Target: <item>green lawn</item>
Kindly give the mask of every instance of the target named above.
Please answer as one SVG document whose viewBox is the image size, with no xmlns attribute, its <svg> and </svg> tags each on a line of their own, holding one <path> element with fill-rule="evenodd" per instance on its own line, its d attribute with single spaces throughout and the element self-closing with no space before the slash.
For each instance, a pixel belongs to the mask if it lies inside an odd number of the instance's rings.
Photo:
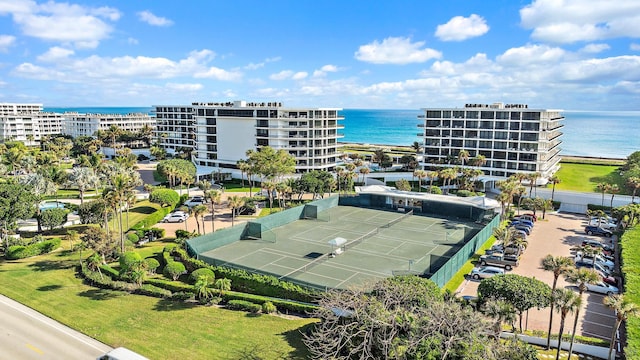
<svg viewBox="0 0 640 360">
<path fill-rule="evenodd" d="M 230 359 L 249 358 L 272 359 L 289 357 L 296 358 L 306 358 L 301 341 L 300 328 L 314 320 L 308 319 L 289 320 L 269 315 L 253 316 L 243 312 L 231 311 L 214 307 L 197 306 L 126 293 L 99 289 L 88 286 L 75 276 L 74 266 L 78 260 L 78 254 L 59 251 L 55 253 L 19 261 L 0 262 L 0 292 L 9 297 L 111 346 L 125 346 L 152 359 Z M 153 243 L 143 251 L 146 256 L 161 250 L 165 243 Z M 68 243 L 63 242 L 63 246 L 68 247 Z"/>
<path fill-rule="evenodd" d="M 135 204 L 135 205 L 132 209 L 131 207 L 128 216 L 126 210 L 123 214 L 123 227 L 127 229 L 146 218 L 149 214 L 150 215 L 162 207 L 158 204 L 152 203 L 146 199 Z M 117 221 L 117 217 L 114 216 L 109 222 L 110 229 L 116 229 L 118 225 L 116 221 Z M 127 215 L 128 217 L 128 223 L 127 220 Z"/>
<path fill-rule="evenodd" d="M 597 165 L 585 164 L 561 163 L 561 168 L 556 174 L 562 181 L 556 185 L 556 190 L 569 190 L 583 192 L 600 192 L 597 188 L 598 183 L 603 183 L 617 184 L 621 190 L 618 194 L 625 194 L 629 193 L 619 172 L 619 167 L 614 165 Z"/>
</svg>

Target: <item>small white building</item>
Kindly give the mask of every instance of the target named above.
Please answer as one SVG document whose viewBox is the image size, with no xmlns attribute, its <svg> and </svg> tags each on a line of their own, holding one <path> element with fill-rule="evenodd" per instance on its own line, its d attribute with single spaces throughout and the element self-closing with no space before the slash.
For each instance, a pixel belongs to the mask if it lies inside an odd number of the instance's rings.
<svg viewBox="0 0 640 360">
<path fill-rule="evenodd" d="M 28 145 L 37 145 L 43 137 L 60 134 L 62 133 L 62 125 L 64 118 L 60 113 L 43 112 L 43 104 L 0 103 L 0 141 L 20 141 Z"/>
<path fill-rule="evenodd" d="M 63 115 L 65 119 L 63 126 L 63 133 L 71 136 L 75 138 L 81 136 L 93 136 L 99 130 L 105 131 L 112 126 L 116 126 L 123 131 L 138 132 L 146 126 L 151 127 L 155 132 L 156 123 L 156 119 L 148 114 L 141 113 L 119 114 L 110 114 L 104 113 L 90 114 L 83 114 L 72 112 L 65 112 Z"/>
</svg>

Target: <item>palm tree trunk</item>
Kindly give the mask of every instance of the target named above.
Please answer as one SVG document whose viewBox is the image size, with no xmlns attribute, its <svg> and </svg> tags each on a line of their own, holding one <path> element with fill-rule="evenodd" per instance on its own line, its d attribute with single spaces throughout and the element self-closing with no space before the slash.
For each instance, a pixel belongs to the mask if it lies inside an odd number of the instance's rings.
<svg viewBox="0 0 640 360">
<path fill-rule="evenodd" d="M 212 214 L 211 218 L 212 232 L 215 232 L 215 206 L 212 201 Z"/>
<path fill-rule="evenodd" d="M 546 349 L 549 350 L 550 350 L 550 344 L 552 328 L 553 315 L 554 309 L 554 305 L 553 300 L 550 305 L 550 316 L 548 330 L 547 342 Z"/>
<path fill-rule="evenodd" d="M 565 316 L 563 315 L 561 315 L 561 320 L 558 338 L 558 343 L 557 347 L 556 360 L 559 360 L 562 342 L 562 338 L 564 327 L 565 320 Z"/>
<path fill-rule="evenodd" d="M 119 207 L 119 227 L 121 243 L 121 250 L 123 254 L 125 251 L 124 234 L 123 227 L 122 210 L 120 206 Z"/>
<path fill-rule="evenodd" d="M 573 330 L 570 342 L 568 357 L 566 358 L 570 359 L 571 357 L 576 332 L 578 320 L 580 312 L 580 308 L 577 308 L 574 321 Z M 582 293 L 580 293 L 580 297 L 582 300 Z"/>
</svg>

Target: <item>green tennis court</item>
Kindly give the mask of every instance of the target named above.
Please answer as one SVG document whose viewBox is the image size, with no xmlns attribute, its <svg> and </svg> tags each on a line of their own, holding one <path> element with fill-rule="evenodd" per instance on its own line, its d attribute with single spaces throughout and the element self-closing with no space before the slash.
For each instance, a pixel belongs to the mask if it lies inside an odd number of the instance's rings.
<svg viewBox="0 0 640 360">
<path fill-rule="evenodd" d="M 262 227 L 260 236 L 234 242 L 199 254 L 200 258 L 211 263 L 271 274 L 284 279 L 320 288 L 347 288 L 354 285 L 365 285 L 393 275 L 407 273 L 423 275 L 432 274 L 483 227 L 479 224 L 444 218 L 430 217 L 399 212 L 347 206 L 336 206 L 316 214 L 315 219 L 298 220 L 270 229 Z"/>
</svg>

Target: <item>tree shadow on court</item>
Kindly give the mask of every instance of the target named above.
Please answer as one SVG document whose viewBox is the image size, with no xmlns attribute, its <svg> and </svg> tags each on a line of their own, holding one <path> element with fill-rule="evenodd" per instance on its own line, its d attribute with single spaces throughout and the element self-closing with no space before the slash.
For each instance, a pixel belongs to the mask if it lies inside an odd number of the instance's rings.
<svg viewBox="0 0 640 360">
<path fill-rule="evenodd" d="M 58 284 L 53 284 L 51 285 L 46 285 L 36 288 L 36 290 L 41 291 L 48 291 L 57 290 L 61 288 L 62 288 L 62 286 Z"/>
<path fill-rule="evenodd" d="M 122 292 L 105 289 L 91 289 L 78 293 L 79 296 L 87 298 L 94 300 L 107 300 L 117 298 L 122 296 L 126 294 L 125 292 Z"/>
</svg>

